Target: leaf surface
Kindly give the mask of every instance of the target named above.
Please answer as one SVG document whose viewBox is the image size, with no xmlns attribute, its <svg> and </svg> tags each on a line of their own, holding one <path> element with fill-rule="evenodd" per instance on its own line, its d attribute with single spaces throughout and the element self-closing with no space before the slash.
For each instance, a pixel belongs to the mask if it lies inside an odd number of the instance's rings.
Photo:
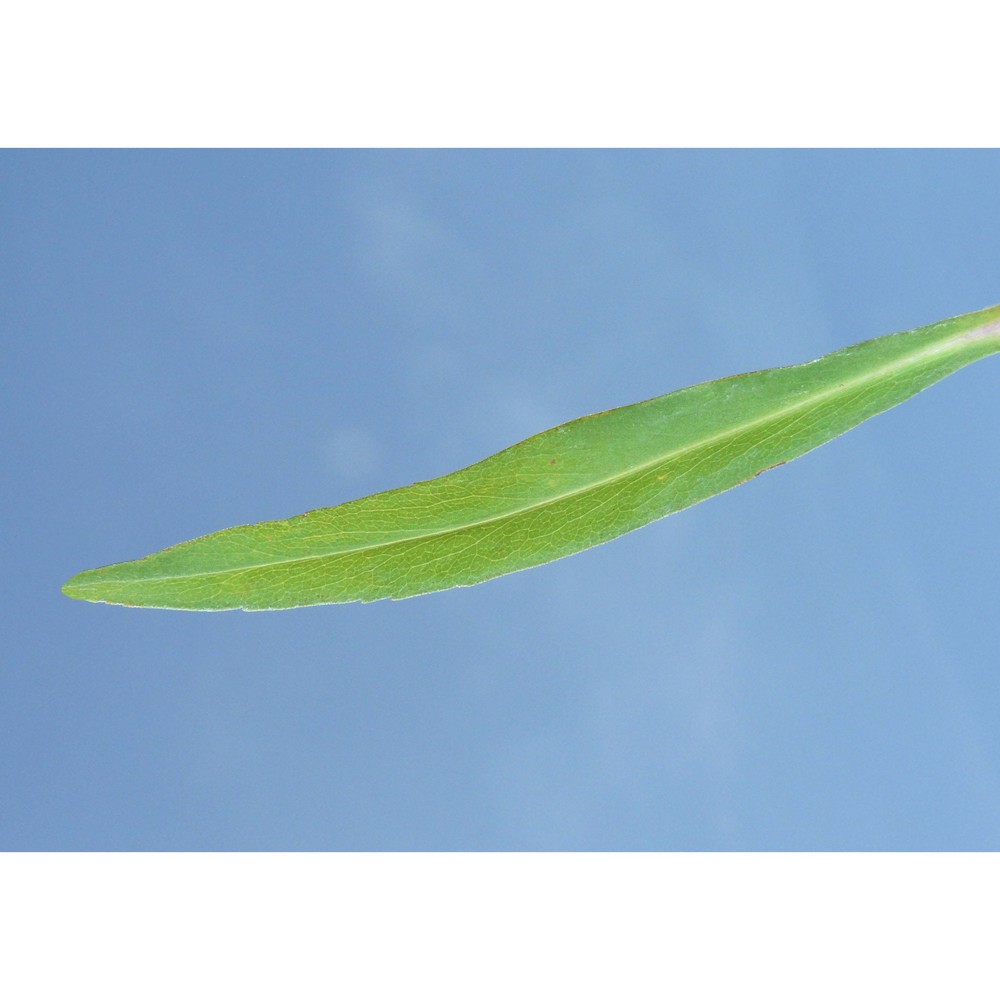
<svg viewBox="0 0 1000 1000">
<path fill-rule="evenodd" d="M 67 596 L 91 601 L 189 610 L 266 609 L 407 597 L 476 583 L 566 556 L 609 540 L 738 485 L 768 469 L 802 455 L 974 361 L 1000 351 L 1000 305 L 921 328 L 869 340 L 808 363 L 723 378 L 560 425 L 450 475 L 283 520 L 231 528 L 168 548 L 145 558 L 79 573 L 62 587 Z"/>
</svg>

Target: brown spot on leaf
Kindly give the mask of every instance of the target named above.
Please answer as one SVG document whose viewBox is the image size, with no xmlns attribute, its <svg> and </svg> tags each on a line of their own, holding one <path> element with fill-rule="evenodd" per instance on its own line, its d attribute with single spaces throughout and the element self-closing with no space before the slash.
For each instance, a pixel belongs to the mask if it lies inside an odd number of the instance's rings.
<svg viewBox="0 0 1000 1000">
<path fill-rule="evenodd" d="M 776 463 L 773 465 L 761 470 L 753 475 L 755 477 L 779 467 L 787 463 L 787 460 Z"/>
</svg>

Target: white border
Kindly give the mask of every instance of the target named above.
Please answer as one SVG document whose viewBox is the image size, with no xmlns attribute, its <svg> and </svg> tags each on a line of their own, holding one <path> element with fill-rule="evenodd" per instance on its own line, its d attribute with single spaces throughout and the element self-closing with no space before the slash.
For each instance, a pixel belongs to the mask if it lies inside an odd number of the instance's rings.
<svg viewBox="0 0 1000 1000">
<path fill-rule="evenodd" d="M 0 88 L 4 108 L 0 144 L 11 146 L 823 146 L 995 145 L 996 54 L 987 6 L 958 1 L 941 10 L 875 0 L 799 6 L 766 0 L 760 3 L 648 4 L 627 0 L 611 5 L 519 0 L 503 3 L 373 1 L 364 4 L 192 2 L 134 4 L 101 0 L 86 4 L 36 0 L 7 7 L 0 24 Z"/>
<path fill-rule="evenodd" d="M 997 855 L 947 854 L 521 854 L 7 855 L 0 858 L 3 957 L 0 973 L 2 995 L 19 998 L 97 995 L 104 997 L 463 997 L 796 997 L 996 997 L 998 988 L 994 910 L 1000 878 Z"/>
</svg>

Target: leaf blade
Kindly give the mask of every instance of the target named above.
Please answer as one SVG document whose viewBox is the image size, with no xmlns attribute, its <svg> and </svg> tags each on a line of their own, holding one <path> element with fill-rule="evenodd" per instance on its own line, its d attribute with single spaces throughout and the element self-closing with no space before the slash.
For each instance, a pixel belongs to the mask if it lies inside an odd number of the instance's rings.
<svg viewBox="0 0 1000 1000">
<path fill-rule="evenodd" d="M 77 574 L 63 588 L 66 595 L 92 601 L 192 610 L 265 609 L 407 597 L 479 582 L 566 556 L 609 540 L 724 491 L 807 452 L 906 399 L 971 362 L 1000 351 L 1000 305 L 924 327 L 867 341 L 800 365 L 732 376 L 562 424 L 447 476 L 291 518 L 226 529 L 139 559 Z"/>
</svg>

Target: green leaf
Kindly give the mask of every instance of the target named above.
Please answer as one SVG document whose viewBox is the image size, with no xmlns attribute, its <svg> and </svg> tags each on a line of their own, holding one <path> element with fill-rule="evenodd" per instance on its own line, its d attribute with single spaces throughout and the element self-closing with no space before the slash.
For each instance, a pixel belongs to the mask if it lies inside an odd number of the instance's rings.
<svg viewBox="0 0 1000 1000">
<path fill-rule="evenodd" d="M 450 475 L 283 520 L 231 528 L 168 548 L 145 558 L 80 573 L 63 586 L 66 595 L 90 601 L 189 610 L 264 609 L 406 597 L 473 584 L 579 552 L 706 499 L 815 448 L 974 361 L 1000 351 L 1000 305 L 921 328 L 862 342 L 809 363 L 720 379 L 558 426 Z"/>
</svg>

